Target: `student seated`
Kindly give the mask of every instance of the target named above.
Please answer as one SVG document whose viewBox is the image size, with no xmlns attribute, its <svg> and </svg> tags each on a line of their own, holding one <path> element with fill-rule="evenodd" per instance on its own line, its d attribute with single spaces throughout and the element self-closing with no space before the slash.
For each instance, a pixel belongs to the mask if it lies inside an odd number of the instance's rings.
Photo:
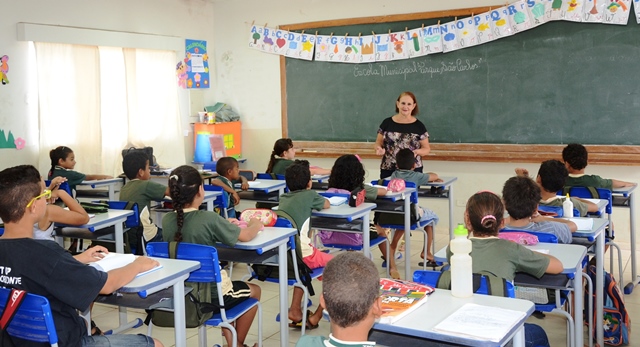
<svg viewBox="0 0 640 347">
<path fill-rule="evenodd" d="M 281 175 L 285 173 L 286 168 L 293 164 L 295 159 L 295 149 L 291 139 L 289 138 L 281 138 L 275 142 L 270 158 L 268 166 L 265 172 Z M 317 167 L 310 167 L 310 171 L 312 175 L 324 174 L 322 175 L 330 174 L 330 170 Z"/>
<path fill-rule="evenodd" d="M 66 178 L 62 177 L 57 177 L 52 180 L 48 188 L 51 193 L 51 197 L 48 202 L 44 215 L 33 227 L 33 239 L 49 240 L 53 241 L 55 236 L 54 231 L 54 224 L 55 222 L 78 226 L 88 223 L 90 219 L 87 213 L 78 202 L 65 191 L 58 188 L 62 183 L 66 182 Z M 67 208 L 63 208 L 52 203 L 58 200 L 62 201 Z"/>
<path fill-rule="evenodd" d="M 164 241 L 173 241 L 184 242 L 215 246 L 220 242 L 232 247 L 239 241 L 249 241 L 255 238 L 259 231 L 263 229 L 263 225 L 258 219 L 251 219 L 246 228 L 241 228 L 225 219 L 215 212 L 198 210 L 204 199 L 204 191 L 203 182 L 199 172 L 193 167 L 184 165 L 173 170 L 169 178 L 169 185 L 174 211 L 165 215 L 162 221 L 163 237 Z M 261 295 L 261 290 L 259 286 L 241 281 L 231 281 L 226 272 L 221 269 L 223 297 L 226 310 L 232 308 L 250 297 L 259 300 Z M 254 306 L 235 321 L 237 336 L 237 346 L 243 346 L 248 332 L 256 314 L 258 308 Z M 232 334 L 229 329 L 223 328 L 222 331 L 229 346 L 233 343 Z M 212 298 L 218 298 L 217 286 L 211 285 Z"/>
<path fill-rule="evenodd" d="M 373 262 L 361 253 L 357 252 L 345 252 L 338 255 L 328 263 L 324 270 L 323 276 L 322 293 L 320 297 L 320 304 L 326 307 L 330 317 L 331 333 L 328 337 L 304 335 L 296 342 L 296 347 L 331 346 L 375 346 L 375 342 L 367 341 L 368 335 L 376 319 L 382 315 L 381 300 L 379 292 L 380 284 L 379 274 Z"/>
<path fill-rule="evenodd" d="M 60 146 L 50 151 L 51 168 L 48 174 L 48 179 L 50 180 L 56 177 L 61 176 L 67 178 L 69 186 L 72 191 L 76 190 L 76 186 L 86 180 L 92 180 L 109 179 L 114 177 L 108 175 L 90 174 L 85 174 L 75 171 L 74 168 L 76 164 L 74 152 L 68 147 L 64 146 Z"/>
<path fill-rule="evenodd" d="M 559 243 L 571 243 L 572 239 L 572 233 L 577 230 L 576 224 L 568 220 L 560 218 L 556 219 L 539 215 L 537 211 L 538 203 L 541 199 L 541 194 L 540 189 L 534 181 L 527 177 L 516 177 L 509 178 L 505 183 L 502 192 L 504 205 L 509 214 L 505 228 L 510 229 L 529 230 L 533 231 L 550 233 L 556 235 Z"/>
<path fill-rule="evenodd" d="M 566 179 L 568 174 L 567 170 L 563 163 L 557 160 L 549 160 L 542 162 L 535 180 L 541 190 L 541 199 L 538 205 L 545 206 L 563 207 L 564 198 L 557 195 L 558 192 L 564 188 Z M 584 217 L 590 212 L 598 212 L 598 206 L 590 201 L 574 197 L 571 198 L 574 208 L 578 210 L 581 216 Z M 523 168 L 516 168 L 515 171 L 518 176 L 529 177 L 529 171 Z M 566 217 L 573 217 L 571 216 L 563 216 Z"/>
<path fill-rule="evenodd" d="M 569 174 L 565 184 L 567 186 L 579 186 L 601 188 L 612 190 L 614 188 L 618 188 L 636 185 L 636 183 L 622 181 L 614 179 L 605 179 L 597 175 L 589 175 L 585 174 L 585 169 L 588 164 L 588 153 L 586 148 L 580 144 L 573 143 L 566 146 L 562 152 L 562 157 Z"/>
<path fill-rule="evenodd" d="M 162 231 L 156 227 L 150 217 L 149 210 L 151 205 L 151 201 L 162 201 L 165 197 L 169 195 L 169 188 L 150 179 L 151 175 L 149 160 L 146 154 L 141 151 L 130 151 L 124 156 L 122 164 L 123 170 L 129 181 L 122 187 L 119 197 L 119 201 L 129 201 L 137 203 L 141 216 L 141 223 L 143 226 L 143 236 L 146 242 L 162 241 Z M 130 232 L 128 236 L 130 247 L 138 249 L 138 239 L 135 232 Z M 147 212 L 142 211 L 147 207 Z"/>
<path fill-rule="evenodd" d="M 546 273 L 553 274 L 560 274 L 563 269 L 562 263 L 556 258 L 552 256 L 536 252 L 514 242 L 498 238 L 498 234 L 504 223 L 504 209 L 501 199 L 496 194 L 489 192 L 479 192 L 470 197 L 467 203 L 464 218 L 466 227 L 473 235 L 470 239 L 472 243 L 472 265 L 474 274 L 483 271 L 487 271 L 507 280 L 513 281 L 517 272 L 523 272 L 539 278 Z M 536 325 L 525 323 L 525 346 L 529 347 L 540 346 L 550 346 L 546 334 L 542 328 Z M 451 259 L 451 252 L 447 246 L 447 258 Z"/>
<path fill-rule="evenodd" d="M 391 175 L 389 179 L 395 178 L 414 183 L 417 187 L 428 184 L 430 182 L 442 182 L 436 173 L 430 172 L 425 173 L 413 171 L 415 167 L 415 154 L 409 149 L 400 149 L 396 155 L 396 161 L 397 169 Z M 427 234 L 427 257 L 422 251 L 420 257 L 428 262 L 427 266 L 434 267 L 436 266 L 432 252 L 433 240 L 433 225 L 428 225 L 424 228 Z M 423 207 L 419 207 L 419 217 L 421 221 L 434 220 L 434 225 L 438 225 L 439 217 L 431 210 Z M 398 242 L 404 235 L 404 230 L 396 230 L 392 242 L 390 246 L 391 254 L 395 254 Z M 419 266 L 423 265 L 422 261 Z"/>
<path fill-rule="evenodd" d="M 85 321 L 79 316 L 78 311 L 85 312 L 98 294 L 111 294 L 134 279 L 137 274 L 151 269 L 158 265 L 157 261 L 146 257 L 138 257 L 133 263 L 106 273 L 85 265 L 102 257 L 108 250 L 99 246 L 91 248 L 75 258 L 54 242 L 33 239 L 33 225 L 41 220 L 47 208 L 46 199 L 51 196 L 38 172 L 32 165 L 22 165 L 6 169 L 0 172 L 0 216 L 5 226 L 4 234 L 0 239 L 0 267 L 4 280 L 0 284 L 7 287 L 18 289 L 46 297 L 50 304 L 60 346 L 162 346 L 161 342 L 145 335 L 111 335 L 88 336 Z M 33 345 L 33 343 L 14 338 L 17 345 Z"/>
<path fill-rule="evenodd" d="M 249 187 L 248 182 L 246 178 L 240 175 L 239 164 L 235 158 L 231 157 L 223 157 L 218 160 L 216 164 L 216 171 L 219 175 L 216 179 L 212 180 L 210 184 L 222 187 L 229 195 L 227 214 L 228 218 L 236 218 L 236 211 L 234 207 L 240 202 L 240 198 L 233 184 L 239 181 L 241 184 L 241 189 L 246 191 Z"/>
<path fill-rule="evenodd" d="M 288 167 L 285 172 L 285 179 L 290 192 L 280 195 L 278 210 L 288 214 L 294 221 L 300 232 L 300 246 L 304 262 L 309 268 L 314 269 L 324 267 L 333 256 L 318 250 L 312 246 L 308 228 L 304 228 L 311 216 L 313 210 L 322 210 L 330 207 L 330 202 L 315 191 L 310 189 L 312 184 L 308 161 L 297 160 L 294 164 Z M 306 329 L 316 329 L 322 316 L 323 306 L 319 305 L 315 312 L 307 315 L 307 322 L 302 322 L 302 315 L 301 306 L 304 293 L 302 288 L 294 287 L 292 301 L 287 317 L 292 321 L 290 327 L 301 327 L 301 324 L 305 324 Z"/>
</svg>

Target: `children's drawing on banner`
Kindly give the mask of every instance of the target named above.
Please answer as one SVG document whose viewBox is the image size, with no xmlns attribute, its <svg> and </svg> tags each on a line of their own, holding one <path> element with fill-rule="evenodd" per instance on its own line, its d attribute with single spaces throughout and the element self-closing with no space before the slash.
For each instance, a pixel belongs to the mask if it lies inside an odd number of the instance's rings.
<svg viewBox="0 0 640 347">
<path fill-rule="evenodd" d="M 273 48 L 273 53 L 282 55 L 286 55 L 286 53 L 289 48 L 289 36 L 290 32 L 285 30 L 275 29 L 271 29 L 269 36 L 274 43 Z"/>
<path fill-rule="evenodd" d="M 423 50 L 425 54 L 439 53 L 443 51 L 443 47 L 442 32 L 439 24 L 438 24 L 422 28 L 421 29 L 421 36 L 423 43 Z"/>
<path fill-rule="evenodd" d="M 423 41 L 421 37 L 421 28 L 417 29 L 406 30 L 405 50 L 407 53 L 409 58 L 413 58 L 426 55 L 427 54 L 422 47 L 424 46 Z"/>
<path fill-rule="evenodd" d="M 209 88 L 209 74 L 208 57 L 206 45 L 206 41 L 202 40 L 195 40 L 185 39 L 185 50 L 186 56 L 184 60 L 187 66 L 186 70 L 187 72 L 187 88 Z"/>
<path fill-rule="evenodd" d="M 338 59 L 332 61 L 340 62 L 353 63 L 360 63 L 361 49 L 360 42 L 358 37 L 352 37 L 346 35 L 338 38 L 336 47 L 338 47 L 338 53 L 333 57 Z"/>
<path fill-rule="evenodd" d="M 478 43 L 476 26 L 474 22 L 474 17 L 466 17 L 468 18 L 461 19 L 456 22 L 457 36 L 458 34 L 460 44 L 462 48 L 471 47 L 477 45 Z"/>
<path fill-rule="evenodd" d="M 640 0 L 634 0 L 633 6 L 635 13 L 637 23 L 640 24 Z"/>
<path fill-rule="evenodd" d="M 497 39 L 513 35 L 512 27 L 509 25 L 508 12 L 507 7 L 502 7 L 497 9 L 490 11 L 491 23 L 494 35 L 494 39 Z"/>
<path fill-rule="evenodd" d="M 375 46 L 376 56 L 376 61 L 391 61 L 391 53 L 389 49 L 390 39 L 390 34 L 375 34 L 374 42 Z"/>
<path fill-rule="evenodd" d="M 389 50 L 391 54 L 391 60 L 395 60 L 408 59 L 409 55 L 405 46 L 407 40 L 407 36 L 406 31 L 397 32 L 389 33 Z"/>
<path fill-rule="evenodd" d="M 532 19 L 529 13 L 526 2 L 525 0 L 519 0 L 507 6 L 508 10 L 508 16 L 510 24 L 514 33 L 521 32 L 532 28 Z"/>
<path fill-rule="evenodd" d="M 376 62 L 375 58 L 376 56 L 375 52 L 374 35 L 369 35 L 367 36 L 362 36 L 358 38 L 361 47 L 360 54 L 360 61 L 363 63 L 367 63 Z"/>
<path fill-rule="evenodd" d="M 532 28 L 546 23 L 548 18 L 545 16 L 546 10 L 546 5 L 551 3 L 547 0 L 528 0 L 527 3 L 530 15 L 532 22 Z M 549 10 L 550 12 L 550 5 Z"/>
<path fill-rule="evenodd" d="M 480 44 L 486 43 L 494 40 L 493 31 L 491 27 L 491 19 L 490 12 L 489 12 L 473 16 L 473 20 L 476 27 L 477 42 Z"/>
<path fill-rule="evenodd" d="M 583 22 L 597 23 L 601 23 L 603 18 L 603 14 L 605 6 L 605 1 L 609 0 L 584 0 L 583 9 Z"/>
<path fill-rule="evenodd" d="M 561 11 L 561 16 L 563 20 L 577 22 L 582 22 L 582 17 L 583 10 L 584 0 L 568 0 L 563 3 Z"/>
<path fill-rule="evenodd" d="M 334 36 L 324 35 L 316 35 L 315 58 L 316 61 L 329 61 L 330 47 L 330 39 Z"/>
<path fill-rule="evenodd" d="M 551 12 L 549 20 L 559 20 L 563 19 L 562 13 L 563 2 L 566 2 L 570 0 L 552 0 L 551 3 Z"/>
<path fill-rule="evenodd" d="M 462 47 L 460 42 L 457 33 L 456 25 L 457 21 L 453 21 L 448 23 L 442 24 L 440 28 L 442 32 L 443 36 L 443 52 L 445 53 L 461 49 Z"/>
<path fill-rule="evenodd" d="M 273 53 L 272 47 L 274 44 L 273 40 L 269 36 L 271 29 L 267 28 L 263 26 L 252 25 L 250 32 L 249 47 L 265 52 L 269 53 Z"/>
<path fill-rule="evenodd" d="M 602 23 L 609 24 L 626 25 L 629 17 L 631 4 L 631 0 L 611 0 L 606 6 L 603 14 L 603 18 Z"/>
<path fill-rule="evenodd" d="M 5 85 L 9 83 L 9 81 L 7 75 L 9 68 L 8 62 L 9 58 L 8 55 L 3 55 L 0 59 L 0 73 L 1 77 L 0 77 L 2 85 Z"/>
<path fill-rule="evenodd" d="M 312 60 L 314 51 L 315 41 L 316 40 L 315 35 L 311 35 L 303 33 L 297 33 L 289 32 L 287 36 L 288 42 L 288 47 L 285 53 L 286 56 L 305 60 Z"/>
</svg>

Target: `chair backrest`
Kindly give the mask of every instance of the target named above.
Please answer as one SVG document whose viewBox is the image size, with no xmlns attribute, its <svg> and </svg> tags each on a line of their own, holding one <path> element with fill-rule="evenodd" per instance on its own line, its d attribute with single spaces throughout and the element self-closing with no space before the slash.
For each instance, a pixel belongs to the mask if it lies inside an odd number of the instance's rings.
<svg viewBox="0 0 640 347">
<path fill-rule="evenodd" d="M 53 346 L 57 346 L 58 339 L 49 303 L 46 298 L 38 295 L 27 293 L 17 313 L 7 328 L 7 332 L 13 337 L 36 342 L 48 343 Z M 0 312 L 4 312 L 5 306 L 12 289 L 7 288 L 0 288 Z"/>
<path fill-rule="evenodd" d="M 280 217 L 278 217 L 275 224 L 274 223 L 274 227 L 290 228 L 294 228 L 292 224 L 288 219 Z"/>
<path fill-rule="evenodd" d="M 218 283 L 222 281 L 220 271 L 217 250 L 212 246 L 181 242 L 177 245 L 176 254 L 177 259 L 200 261 L 201 267 L 197 270 L 191 272 L 187 281 L 192 282 L 199 282 L 203 283 L 214 282 Z M 147 254 L 151 257 L 170 258 L 169 251 L 169 242 L 152 242 L 147 244 Z"/>
<path fill-rule="evenodd" d="M 229 196 L 227 192 L 221 187 L 213 185 L 209 185 L 205 184 L 203 186 L 205 191 L 221 191 L 222 195 L 216 197 L 215 201 L 214 199 L 214 204 L 223 208 L 226 209 L 229 207 Z"/>
<path fill-rule="evenodd" d="M 567 193 L 571 196 L 588 199 L 591 198 L 607 200 L 608 202 L 605 208 L 605 212 L 609 215 L 612 211 L 612 193 L 609 189 L 600 188 L 577 186 L 571 187 L 565 187 L 561 193 L 567 194 Z"/>
<path fill-rule="evenodd" d="M 563 217 L 563 207 L 561 206 L 557 206 L 539 205 L 537 210 L 549 213 L 553 213 L 557 214 L 554 217 L 556 218 Z M 580 212 L 575 207 L 573 210 L 573 216 L 576 217 L 580 217 Z"/>
<path fill-rule="evenodd" d="M 2 236 L 4 232 L 4 228 L 0 228 L 0 236 Z"/>
<path fill-rule="evenodd" d="M 73 195 L 72 193 L 69 185 L 68 182 L 63 182 L 59 187 L 59 189 L 61 189 L 65 191 L 71 196 L 73 197 Z M 47 187 L 50 185 L 51 181 L 52 180 L 45 180 L 44 182 Z"/>
<path fill-rule="evenodd" d="M 416 270 L 413 275 L 413 281 L 415 282 L 425 284 L 437 288 L 440 277 L 443 273 L 439 271 L 423 270 Z M 474 292 L 477 294 L 487 295 L 490 291 L 490 285 L 488 277 L 490 275 L 478 274 L 474 273 L 474 281 L 479 278 L 479 285 Z M 500 278 L 505 287 L 506 291 L 505 296 L 513 298 L 515 297 L 515 289 L 513 283 Z M 445 290 L 449 288 L 441 288 Z"/>
<path fill-rule="evenodd" d="M 268 173 L 257 173 L 256 178 L 257 179 L 279 180 L 285 180 L 285 176 L 280 174 Z"/>
<path fill-rule="evenodd" d="M 539 242 L 544 243 L 558 243 L 558 239 L 556 235 L 550 233 L 531 231 L 532 230 L 514 229 L 505 229 L 500 229 L 500 233 L 505 232 L 521 232 L 531 234 L 537 236 Z"/>
<path fill-rule="evenodd" d="M 256 174 L 254 171 L 250 170 L 239 170 L 240 176 L 245 177 L 248 181 L 252 181 L 255 180 L 256 176 Z"/>
<path fill-rule="evenodd" d="M 416 204 L 418 203 L 418 192 L 416 188 L 416 191 L 411 193 L 410 200 L 411 203 Z M 370 183 L 373 185 L 381 185 L 386 186 L 389 184 L 390 180 L 375 180 Z M 417 187 L 415 183 L 411 182 L 406 182 L 405 180 L 405 187 L 408 188 L 415 188 Z"/>
<path fill-rule="evenodd" d="M 108 204 L 109 209 L 128 210 L 132 210 L 135 212 L 125 220 L 125 227 L 129 228 L 133 228 L 137 227 L 141 225 L 140 218 L 140 208 L 137 203 L 124 201 L 113 201 L 101 200 L 99 201 L 95 201 L 93 202 Z"/>
</svg>

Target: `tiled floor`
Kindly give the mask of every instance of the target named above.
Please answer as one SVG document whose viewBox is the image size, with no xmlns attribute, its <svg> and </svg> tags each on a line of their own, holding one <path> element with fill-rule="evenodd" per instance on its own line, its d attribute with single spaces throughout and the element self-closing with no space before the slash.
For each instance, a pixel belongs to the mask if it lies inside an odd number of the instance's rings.
<svg viewBox="0 0 640 347">
<path fill-rule="evenodd" d="M 258 282 L 262 288 L 263 322 L 263 346 L 270 347 L 280 346 L 279 329 L 279 323 L 275 321 L 275 317 L 278 312 L 278 288 L 277 284 Z M 560 316 L 548 315 L 543 319 L 529 318 L 528 322 L 541 325 L 547 333 L 552 347 L 566 346 L 566 320 Z M 640 324 L 637 320 L 640 312 L 640 287 L 630 295 L 625 296 L 626 306 L 631 318 L 630 345 L 640 345 Z M 100 328 L 105 330 L 115 327 L 118 321 L 118 310 L 113 307 L 96 304 L 94 308 L 93 317 Z M 626 284 L 631 280 L 630 249 L 628 241 L 621 237 L 618 243 L 621 245 L 624 263 L 624 278 Z M 412 270 L 416 270 L 422 245 L 422 233 L 413 233 L 411 248 L 411 260 Z M 174 346 L 174 333 L 172 328 L 164 328 L 154 327 L 152 336 L 159 339 L 167 346 Z M 208 346 L 223 343 L 219 328 L 207 328 Z M 436 232 L 436 249 L 444 246 L 448 237 L 448 231 L 439 227 Z M 319 328 L 308 333 L 310 334 L 327 336 L 329 332 L 329 322 L 321 321 Z M 187 329 L 188 346 L 198 346 L 197 329 Z M 254 322 L 246 342 L 249 346 L 257 341 L 257 322 Z M 243 264 L 237 264 L 233 273 L 233 279 L 239 279 L 248 272 Z M 289 334 L 290 339 L 289 345 L 293 347 L 300 336 L 300 330 L 290 329 Z M 137 310 L 129 310 L 129 318 L 144 318 L 144 312 Z M 373 253 L 373 260 L 378 266 L 382 263 L 379 250 L 375 249 Z M 128 332 L 131 333 L 146 333 L 147 327 L 143 326 Z M 313 284 L 317 290 L 321 287 L 321 281 Z M 402 273 L 404 263 L 401 259 L 399 265 Z M 607 255 L 605 262 L 607 271 L 609 260 Z M 317 306 L 318 298 L 313 298 L 314 306 Z M 380 274 L 384 276 L 385 270 L 380 267 Z M 638 259 L 640 259 L 640 252 L 638 252 Z"/>
</svg>

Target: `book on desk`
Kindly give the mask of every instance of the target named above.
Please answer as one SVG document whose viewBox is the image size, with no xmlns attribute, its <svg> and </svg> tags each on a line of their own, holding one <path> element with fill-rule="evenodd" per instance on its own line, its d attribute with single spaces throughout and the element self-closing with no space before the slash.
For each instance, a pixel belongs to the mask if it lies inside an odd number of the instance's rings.
<svg viewBox="0 0 640 347">
<path fill-rule="evenodd" d="M 100 271 L 104 272 L 108 272 L 115 269 L 123 267 L 135 261 L 136 257 L 134 254 L 124 254 L 112 252 L 111 253 L 105 254 L 103 258 L 99 260 L 89 263 L 88 265 L 93 267 Z M 135 276 L 138 277 L 157 270 L 163 267 L 159 265 L 151 269 L 140 273 Z"/>
<path fill-rule="evenodd" d="M 430 286 L 408 281 L 380 278 L 380 292 L 382 300 L 382 309 L 383 313 L 379 320 L 380 323 L 386 323 L 390 324 L 395 322 L 404 317 L 418 307 L 426 302 L 429 294 L 433 293 L 435 289 Z"/>
<path fill-rule="evenodd" d="M 513 328 L 517 321 L 525 316 L 524 312 L 496 307 L 467 303 L 457 310 L 433 328 L 435 330 L 444 333 L 458 336 L 463 335 L 472 337 L 478 339 L 498 342 Z"/>
</svg>

